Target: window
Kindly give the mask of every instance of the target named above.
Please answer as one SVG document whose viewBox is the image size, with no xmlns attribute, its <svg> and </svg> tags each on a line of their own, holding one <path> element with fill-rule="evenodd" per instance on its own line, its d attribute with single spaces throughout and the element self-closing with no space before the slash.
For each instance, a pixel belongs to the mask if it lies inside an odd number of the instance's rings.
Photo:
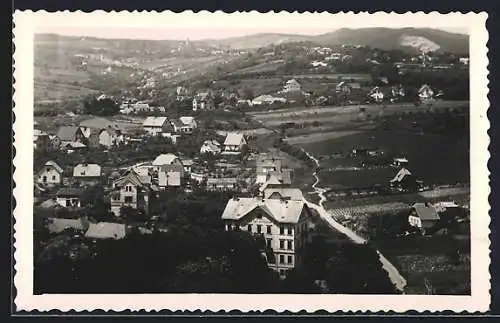
<svg viewBox="0 0 500 323">
<path fill-rule="evenodd" d="M 266 238 L 266 246 L 268 247 L 272 247 L 272 239 L 268 238 L 267 240 Z"/>
<path fill-rule="evenodd" d="M 284 249 L 285 247 L 285 241 L 284 240 L 280 240 L 280 249 Z"/>
<path fill-rule="evenodd" d="M 71 200 L 68 198 L 66 198 L 66 207 L 70 207 L 71 205 Z"/>
<path fill-rule="evenodd" d="M 85 171 L 82 171 L 80 174 L 80 176 L 85 176 Z"/>
<path fill-rule="evenodd" d="M 132 203 L 133 201 L 133 197 L 131 196 L 125 196 L 124 198 L 124 202 L 127 203 Z"/>
<path fill-rule="evenodd" d="M 292 264 L 293 262 L 293 256 L 292 255 L 288 255 L 287 258 L 287 262 L 288 264 Z"/>
<path fill-rule="evenodd" d="M 257 233 L 259 233 L 260 235 L 262 227 L 261 225 L 257 225 Z"/>
<path fill-rule="evenodd" d="M 256 218 L 261 219 L 262 217 L 262 213 L 258 212 L 256 216 Z"/>
<path fill-rule="evenodd" d="M 270 234 L 272 233 L 272 227 L 273 226 L 269 225 L 267 227 L 267 233 Z"/>
<path fill-rule="evenodd" d="M 54 181 L 56 180 L 56 176 L 54 174 L 52 177 L 53 182 Z"/>
<path fill-rule="evenodd" d="M 293 250 L 293 242 L 292 240 L 288 240 L 287 243 L 287 249 L 289 250 Z"/>
<path fill-rule="evenodd" d="M 281 255 L 279 256 L 280 264 L 284 264 L 285 262 L 285 256 L 283 255 Z"/>
<path fill-rule="evenodd" d="M 43 176 L 42 180 L 45 184 L 47 181 L 47 176 Z"/>
<path fill-rule="evenodd" d="M 283 226 L 280 226 L 280 235 L 284 235 L 285 230 Z"/>
<path fill-rule="evenodd" d="M 250 223 L 247 227 L 247 231 L 250 232 L 252 232 L 252 226 Z"/>
<path fill-rule="evenodd" d="M 293 233 L 293 228 L 292 227 L 288 227 L 287 230 L 287 235 L 292 235 Z"/>
</svg>

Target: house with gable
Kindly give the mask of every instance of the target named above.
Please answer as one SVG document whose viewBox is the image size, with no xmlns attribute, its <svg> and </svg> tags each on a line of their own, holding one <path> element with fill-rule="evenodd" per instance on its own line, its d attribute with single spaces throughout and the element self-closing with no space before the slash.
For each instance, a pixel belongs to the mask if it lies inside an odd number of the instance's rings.
<svg viewBox="0 0 500 323">
<path fill-rule="evenodd" d="M 246 144 L 246 141 L 243 134 L 239 133 L 229 132 L 231 133 L 227 133 L 226 138 L 224 142 L 224 153 L 227 154 L 240 154 L 242 150 L 243 146 L 247 145 Z"/>
<path fill-rule="evenodd" d="M 211 110 L 215 109 L 215 103 L 213 98 L 210 92 L 201 92 L 203 93 L 198 93 L 194 98 L 192 104 L 192 109 L 193 111 L 202 110 Z"/>
<path fill-rule="evenodd" d="M 58 190 L 56 194 L 56 200 L 58 204 L 64 207 L 73 208 L 77 208 L 81 206 L 81 203 L 80 198 L 84 191 L 84 188 L 80 187 L 63 187 Z"/>
<path fill-rule="evenodd" d="M 289 79 L 291 80 L 286 81 L 282 91 L 283 93 L 296 92 L 300 92 L 301 90 L 301 85 L 298 81 L 294 79 Z"/>
<path fill-rule="evenodd" d="M 193 133 L 194 129 L 198 128 L 197 127 L 197 123 L 194 117 L 188 116 L 183 116 L 178 119 L 175 119 L 171 121 L 172 126 L 175 133 L 180 134 L 188 134 Z"/>
<path fill-rule="evenodd" d="M 200 149 L 200 154 L 213 154 L 215 155 L 221 153 L 221 147 L 220 143 L 216 140 L 208 140 L 204 141 Z"/>
<path fill-rule="evenodd" d="M 109 148 L 114 147 L 121 145 L 124 141 L 124 137 L 121 131 L 121 130 L 110 127 L 106 127 L 108 128 L 101 129 L 98 134 L 98 141 L 99 145 Z"/>
<path fill-rule="evenodd" d="M 45 163 L 40 169 L 37 174 L 36 182 L 43 185 L 51 187 L 52 186 L 59 185 L 62 183 L 64 170 L 54 161 L 50 160 Z"/>
<path fill-rule="evenodd" d="M 38 129 L 34 129 L 33 136 L 33 147 L 35 150 L 39 150 L 43 151 L 47 150 L 50 146 L 51 141 L 48 133 L 45 132 Z"/>
<path fill-rule="evenodd" d="M 73 178 L 82 184 L 87 185 L 95 185 L 99 183 L 101 179 L 101 166 L 97 164 L 77 164 L 73 169 Z"/>
<path fill-rule="evenodd" d="M 148 116 L 143 123 L 143 127 L 144 131 L 153 136 L 163 133 L 171 132 L 172 128 L 169 122 L 168 121 L 167 117 L 160 117 Z"/>
<path fill-rule="evenodd" d="M 87 143 L 87 139 L 84 134 L 80 128 L 81 127 L 73 126 L 61 126 L 58 131 L 57 133 L 57 137 L 58 137 L 62 145 L 66 146 L 64 145 L 75 143 L 82 143 L 80 144 L 86 145 Z"/>
<path fill-rule="evenodd" d="M 409 225 L 416 228 L 420 230 L 422 234 L 425 234 L 432 230 L 440 219 L 440 217 L 435 207 L 429 203 L 425 202 L 426 203 L 415 203 L 412 208 L 408 217 L 408 221 Z"/>
<path fill-rule="evenodd" d="M 173 187 L 181 187 L 182 180 L 184 173 L 184 169 L 182 165 L 176 164 L 169 164 L 167 165 L 163 165 L 159 167 L 158 174 L 158 185 L 160 188 Z"/>
<path fill-rule="evenodd" d="M 285 277 L 287 271 L 293 269 L 303 261 L 303 248 L 306 242 L 308 231 L 308 223 L 312 213 L 305 202 L 289 199 L 263 198 L 259 197 L 249 198 L 240 198 L 236 197 L 228 200 L 222 216 L 226 231 L 246 231 L 251 234 L 257 239 L 262 241 L 265 247 L 262 251 L 262 256 L 266 259 L 268 266 L 279 273 L 281 277 Z"/>
<path fill-rule="evenodd" d="M 379 103 L 383 101 L 385 96 L 381 88 L 377 86 L 373 88 L 372 88 L 368 94 L 368 97 L 373 101 L 377 103 Z"/>
<path fill-rule="evenodd" d="M 421 102 L 429 102 L 433 100 L 434 98 L 434 92 L 432 88 L 429 85 L 425 84 L 420 87 L 417 93 L 418 93 L 418 96 Z"/>
<path fill-rule="evenodd" d="M 113 184 L 114 191 L 110 193 L 111 201 L 111 210 L 116 216 L 120 216 L 120 211 L 121 207 L 127 206 L 137 210 L 141 209 L 148 215 L 150 212 L 151 203 L 155 196 L 155 192 L 157 192 L 157 188 L 151 184 L 151 179 L 146 176 L 141 176 L 132 170 L 123 176 L 115 180 Z"/>
</svg>

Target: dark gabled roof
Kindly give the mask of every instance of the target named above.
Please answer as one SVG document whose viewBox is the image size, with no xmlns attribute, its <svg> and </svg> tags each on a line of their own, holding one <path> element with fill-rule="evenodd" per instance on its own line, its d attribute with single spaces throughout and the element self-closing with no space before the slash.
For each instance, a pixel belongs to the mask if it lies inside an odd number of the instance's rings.
<svg viewBox="0 0 500 323">
<path fill-rule="evenodd" d="M 79 127 L 75 126 L 64 126 L 60 127 L 57 133 L 57 138 L 58 136 L 61 141 L 73 141 L 77 132 L 79 131 Z"/>
<path fill-rule="evenodd" d="M 431 205 L 427 205 L 424 203 L 417 203 L 413 205 L 418 217 L 422 220 L 439 220 L 440 218 L 435 208 Z"/>
</svg>

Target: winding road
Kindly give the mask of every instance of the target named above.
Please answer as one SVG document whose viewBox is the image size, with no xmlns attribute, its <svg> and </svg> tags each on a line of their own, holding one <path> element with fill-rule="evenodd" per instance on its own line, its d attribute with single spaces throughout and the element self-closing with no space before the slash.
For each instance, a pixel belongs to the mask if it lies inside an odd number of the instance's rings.
<svg viewBox="0 0 500 323">
<path fill-rule="evenodd" d="M 318 175 L 319 165 L 319 160 L 310 154 L 302 148 L 304 152 L 310 159 L 314 161 L 316 165 L 316 169 L 313 174 L 315 178 L 315 182 L 312 187 L 316 193 L 318 193 L 320 200 L 318 204 L 311 203 L 304 198 L 304 202 L 311 208 L 317 211 L 320 216 L 329 224 L 331 228 L 340 232 L 345 235 L 356 244 L 363 244 L 367 243 L 367 240 L 359 236 L 353 231 L 334 220 L 332 216 L 327 212 L 323 206 L 323 204 L 326 200 L 325 194 L 326 189 L 318 187 L 320 180 Z M 392 264 L 384 257 L 380 251 L 376 250 L 383 268 L 387 272 L 388 276 L 391 281 L 399 291 L 404 292 L 404 289 L 407 283 L 406 280 Z"/>
</svg>

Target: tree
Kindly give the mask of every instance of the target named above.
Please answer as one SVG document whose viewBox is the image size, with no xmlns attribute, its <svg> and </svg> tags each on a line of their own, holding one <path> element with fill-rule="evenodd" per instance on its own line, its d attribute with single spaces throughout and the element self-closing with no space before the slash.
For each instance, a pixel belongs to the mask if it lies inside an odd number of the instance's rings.
<svg viewBox="0 0 500 323">
<path fill-rule="evenodd" d="M 117 114 L 119 111 L 119 107 L 116 102 L 109 98 L 103 98 L 98 100 L 98 99 L 94 97 L 89 100 L 84 100 L 83 106 L 85 113 L 93 115 L 102 116 L 111 116 Z"/>
</svg>

